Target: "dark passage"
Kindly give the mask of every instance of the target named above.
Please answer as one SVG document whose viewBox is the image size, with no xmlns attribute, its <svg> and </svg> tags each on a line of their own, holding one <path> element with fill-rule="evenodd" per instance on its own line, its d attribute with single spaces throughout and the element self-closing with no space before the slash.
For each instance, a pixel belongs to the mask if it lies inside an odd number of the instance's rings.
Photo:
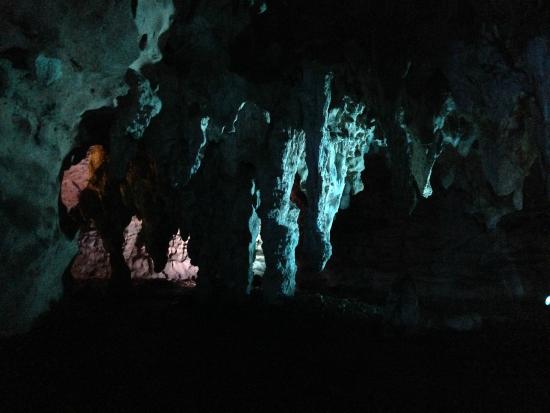
<svg viewBox="0 0 550 413">
<path fill-rule="evenodd" d="M 197 411 L 243 412 L 264 411 L 332 412 L 376 410 L 473 411 L 534 411 L 550 402 L 550 380 L 548 344 L 549 317 L 540 317 L 540 308 L 522 306 L 507 325 L 488 325 L 475 333 L 450 333 L 446 331 L 429 331 L 411 337 L 388 330 L 360 302 L 326 298 L 316 295 L 302 296 L 284 306 L 268 306 L 253 302 L 240 305 L 222 303 L 202 305 L 192 297 L 158 286 L 136 290 L 133 298 L 117 302 L 90 293 L 65 300 L 43 319 L 31 334 L 0 343 L 0 382 L 2 411 L 41 411 L 46 406 L 53 411 Z"/>
</svg>

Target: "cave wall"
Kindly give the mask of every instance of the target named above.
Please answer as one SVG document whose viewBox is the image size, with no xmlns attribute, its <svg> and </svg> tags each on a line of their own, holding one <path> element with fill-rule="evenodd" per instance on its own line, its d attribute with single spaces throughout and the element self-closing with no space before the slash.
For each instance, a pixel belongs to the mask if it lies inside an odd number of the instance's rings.
<svg viewBox="0 0 550 413">
<path fill-rule="evenodd" d="M 523 210 L 506 214 L 494 230 L 488 230 L 483 216 L 466 213 L 472 194 L 455 187 L 446 190 L 442 183 L 445 173 L 436 166 L 433 175 L 433 195 L 428 199 L 421 199 L 411 216 L 400 217 L 391 199 L 391 188 L 387 184 L 391 177 L 391 172 L 384 157 L 378 154 L 366 157 L 367 167 L 363 175 L 365 191 L 357 195 L 348 209 L 338 214 L 332 232 L 334 254 L 316 288 L 323 288 L 340 295 L 362 297 L 383 305 L 393 286 L 408 277 L 414 280 L 417 298 L 421 304 L 442 315 L 448 311 L 493 314 L 507 311 L 522 300 L 533 300 L 542 305 L 550 287 L 550 280 L 545 276 L 550 260 L 547 236 L 550 223 L 542 176 L 534 169 L 525 181 Z"/>
<path fill-rule="evenodd" d="M 1 1 L 0 6 L 1 23 L 0 28 L 0 105 L 1 191 L 0 216 L 2 232 L 0 250 L 2 265 L 0 273 L 0 308 L 0 331 L 17 331 L 28 327 L 31 321 L 48 307 L 50 301 L 59 297 L 62 291 L 61 275 L 76 252 L 76 243 L 61 232 L 59 224 L 60 205 L 59 201 L 60 181 L 63 160 L 73 148 L 81 116 L 87 111 L 116 105 L 116 98 L 127 93 L 128 87 L 124 79 L 128 67 L 140 57 L 139 34 L 133 17 L 130 1 L 71 2 L 65 1 L 38 2 L 28 1 Z"/>
<path fill-rule="evenodd" d="M 159 271 L 166 265 L 166 246 L 179 228 L 184 239 L 190 235 L 189 254 L 200 270 L 199 287 L 222 286 L 238 296 L 251 291 L 257 235 L 261 224 L 265 259 L 264 294 L 272 298 L 295 294 L 297 272 L 319 274 L 332 257 L 331 231 L 340 210 L 353 206 L 353 196 L 364 189 L 370 153 L 383 158 L 388 168 L 385 193 L 395 223 L 410 223 L 417 207 L 438 197 L 437 205 L 477 224 L 479 233 L 496 234 L 503 219 L 524 209 L 526 176 L 536 174 L 545 190 L 535 195 L 540 212 L 545 210 L 550 192 L 550 91 L 547 73 L 550 67 L 549 7 L 541 2 L 487 1 L 356 2 L 310 1 L 283 2 L 168 0 L 49 2 L 47 6 L 3 0 L 0 5 L 4 23 L 0 29 L 1 157 L 2 286 L 2 332 L 24 327 L 61 293 L 61 275 L 76 251 L 75 233 L 93 219 L 111 257 L 112 271 L 122 286 L 131 276 L 122 254 L 123 230 L 135 214 L 144 223 L 140 238 Z M 95 144 L 105 145 L 108 160 L 95 178 L 105 183 L 103 190 L 87 190 L 77 213 L 64 214 L 58 201 L 62 171 L 83 158 L 82 151 Z M 302 211 L 290 198 L 296 181 L 305 197 Z M 463 259 L 450 248 L 443 266 L 459 267 Z M 435 192 L 461 193 L 460 202 L 443 202 Z M 502 248 L 496 236 L 488 235 L 481 249 Z M 443 233 L 449 228 L 434 218 L 423 223 Z M 360 237 L 373 240 L 367 222 L 362 223 Z M 399 248 L 390 243 L 384 253 L 398 254 Z M 396 237 L 407 237 L 400 228 Z"/>
</svg>

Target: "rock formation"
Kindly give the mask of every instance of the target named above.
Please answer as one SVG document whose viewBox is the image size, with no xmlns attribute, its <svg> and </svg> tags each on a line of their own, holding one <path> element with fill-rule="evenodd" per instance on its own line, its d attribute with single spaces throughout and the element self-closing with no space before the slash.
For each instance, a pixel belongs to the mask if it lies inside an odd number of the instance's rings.
<svg viewBox="0 0 550 413">
<path fill-rule="evenodd" d="M 451 292 L 433 286 L 445 278 L 458 289 L 472 282 L 467 277 L 485 265 L 497 273 L 514 297 L 539 297 L 548 284 L 540 272 L 550 255 L 541 245 L 536 269 L 527 271 L 518 258 L 520 226 L 532 215 L 546 226 L 550 196 L 550 35 L 547 24 L 550 11 L 543 2 L 528 2 L 520 16 L 514 2 L 387 2 L 380 4 L 300 1 L 286 2 L 165 0 L 50 2 L 0 0 L 0 54 L 0 210 L 2 274 L 0 329 L 11 332 L 24 328 L 62 293 L 61 276 L 77 252 L 77 232 L 81 251 L 74 263 L 88 277 L 111 278 L 114 287 L 125 290 L 133 277 L 184 279 L 198 278 L 199 288 L 218 289 L 240 298 L 251 291 L 254 275 L 262 274 L 263 296 L 271 299 L 294 295 L 301 274 L 316 276 L 331 263 L 334 234 L 342 245 L 353 239 L 351 258 L 362 271 L 387 255 L 393 263 L 417 263 L 419 268 L 397 269 L 401 274 L 368 278 L 387 294 L 406 273 L 406 292 L 414 291 L 412 324 L 417 323 L 417 297 L 439 299 Z M 334 233 L 333 227 L 356 213 L 356 222 L 387 223 L 380 235 L 376 226 L 355 228 L 352 221 Z M 400 323 L 407 317 L 393 288 L 390 320 Z M 386 175 L 369 193 L 369 160 Z M 366 186 L 368 200 L 363 215 L 354 209 L 354 197 Z M 344 278 L 343 254 L 328 271 Z M 415 226 L 420 223 L 434 236 L 423 244 Z M 260 228 L 265 267 L 259 271 L 257 245 Z M 478 256 L 464 246 L 474 238 Z M 372 251 L 388 242 L 380 255 Z M 425 251 L 437 244 L 437 253 Z"/>
<path fill-rule="evenodd" d="M 0 8 L 2 19 L 0 39 L 1 117 L 0 125 L 2 168 L 0 182 L 2 203 L 0 218 L 3 235 L 0 242 L 3 266 L 1 278 L 0 306 L 2 310 L 0 329 L 11 331 L 27 327 L 36 316 L 45 310 L 51 300 L 59 297 L 62 290 L 60 269 L 66 267 L 76 251 L 77 243 L 68 239 L 61 233 L 58 222 L 59 175 L 63 159 L 72 148 L 81 117 L 86 111 L 114 105 L 116 97 L 125 94 L 128 88 L 124 81 L 125 72 L 139 54 L 136 28 L 128 2 L 89 2 L 83 7 L 74 7 L 67 1 L 55 1 L 38 4 L 32 1 L 1 1 Z"/>
</svg>

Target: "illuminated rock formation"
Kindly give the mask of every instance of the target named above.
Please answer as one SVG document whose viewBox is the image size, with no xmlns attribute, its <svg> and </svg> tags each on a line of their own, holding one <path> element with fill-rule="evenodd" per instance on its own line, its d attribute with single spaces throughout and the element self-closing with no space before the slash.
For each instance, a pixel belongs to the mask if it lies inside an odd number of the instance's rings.
<svg viewBox="0 0 550 413">
<path fill-rule="evenodd" d="M 306 188 L 309 208 L 306 220 L 304 239 L 306 253 L 312 270 L 318 272 L 323 270 L 332 253 L 330 233 L 335 216 L 340 208 L 345 209 L 350 204 L 350 197 L 363 189 L 361 174 L 365 167 L 364 157 L 374 139 L 374 119 L 367 118 L 365 104 L 354 102 L 346 96 L 338 106 L 331 108 L 332 100 L 332 74 L 326 74 L 324 78 L 324 97 L 323 106 L 320 108 L 321 98 L 317 97 L 317 105 L 309 109 L 319 113 L 310 113 L 312 119 L 322 120 L 322 125 L 313 121 L 306 131 L 309 148 L 306 160 L 309 172 Z"/>
<path fill-rule="evenodd" d="M 188 241 L 183 240 L 179 232 L 173 236 L 169 243 L 167 250 L 167 262 L 164 268 L 161 272 L 155 272 L 153 260 L 148 253 L 145 246 L 139 244 L 138 240 L 139 234 L 142 228 L 142 221 L 135 217 L 133 217 L 124 234 L 125 242 L 123 248 L 123 255 L 130 269 L 132 278 L 135 279 L 166 279 L 172 281 L 184 281 L 193 282 L 197 279 L 198 271 L 198 267 L 192 265 L 189 257 L 187 253 L 187 245 Z"/>
<path fill-rule="evenodd" d="M 291 201 L 291 193 L 296 175 L 306 176 L 305 155 L 305 135 L 303 131 L 287 130 L 270 135 L 269 152 L 271 159 L 263 164 L 258 164 L 259 174 L 260 205 L 258 211 L 261 220 L 263 233 L 262 245 L 266 263 L 266 270 L 263 283 L 265 293 L 272 297 L 279 295 L 293 295 L 295 290 L 296 282 L 295 278 L 297 269 L 295 259 L 295 251 L 299 241 L 300 233 L 298 225 L 299 208 Z"/>
<path fill-rule="evenodd" d="M 315 279 L 325 268 L 345 280 L 331 264 L 333 228 L 348 211 L 360 223 L 362 214 L 352 209 L 365 186 L 373 204 L 368 228 L 358 228 L 351 256 L 363 275 L 371 263 L 388 257 L 380 283 L 388 292 L 400 262 L 414 263 L 404 290 L 445 298 L 453 288 L 425 287 L 442 281 L 476 290 L 468 274 L 481 274 L 484 265 L 499 273 L 496 281 L 483 281 L 516 297 L 530 297 L 538 284 L 522 274 L 541 272 L 548 256 L 540 252 L 536 269 L 528 268 L 511 251 L 518 251 L 530 215 L 545 222 L 550 190 L 550 50 L 545 5 L 530 1 L 521 20 L 513 18 L 519 9 L 495 10 L 495 4 L 444 2 L 431 5 L 429 14 L 415 14 L 410 2 L 318 2 L 124 0 L 103 2 L 57 0 L 42 5 L 27 0 L 1 2 L 0 53 L 0 210 L 2 274 L 0 329 L 12 331 L 28 323 L 62 292 L 61 275 L 77 252 L 77 231 L 81 250 L 74 263 L 82 277 L 110 278 L 122 293 L 133 278 L 162 278 L 187 281 L 196 278 L 196 266 L 201 268 L 200 285 L 241 297 L 250 292 L 254 276 L 263 273 L 263 290 L 267 297 L 293 296 L 300 271 Z M 370 182 L 369 159 L 381 170 L 387 169 L 382 182 Z M 260 230 L 265 268 L 257 261 Z M 418 227 L 431 232 L 432 238 L 420 241 Z M 388 233 L 370 234 L 384 224 Z M 381 254 L 375 243 L 387 246 Z M 473 252 L 464 245 L 477 245 Z"/>
<path fill-rule="evenodd" d="M 254 260 L 252 266 L 253 275 L 262 277 L 265 273 L 266 267 L 265 260 L 265 256 L 263 252 L 263 248 L 262 246 L 263 242 L 261 238 L 261 224 L 260 227 L 260 231 L 256 239 L 256 244 L 254 252 Z"/>
<path fill-rule="evenodd" d="M 97 230 L 92 228 L 88 231 L 81 233 L 78 241 L 79 251 L 72 264 L 71 269 L 71 274 L 76 280 L 107 279 L 111 277 L 111 267 L 108 254 L 103 244 L 103 240 Z"/>
<path fill-rule="evenodd" d="M 0 29 L 0 75 L 2 82 L 0 99 L 1 173 L 2 201 L 0 223 L 4 235 L 0 243 L 1 259 L 4 264 L 0 277 L 3 287 L 0 292 L 0 329 L 15 330 L 27 327 L 34 317 L 46 309 L 50 301 L 60 296 L 62 289 L 60 270 L 67 266 L 76 251 L 76 242 L 65 238 L 59 229 L 58 214 L 59 175 L 63 158 L 71 149 L 81 116 L 85 111 L 113 105 L 116 97 L 125 94 L 127 90 L 124 80 L 125 71 L 139 55 L 137 33 L 128 2 L 111 1 L 99 3 L 90 2 L 86 6 L 86 13 L 62 0 L 57 0 L 38 5 L 35 1 L 1 2 L 2 20 L 9 22 Z M 32 260 L 28 258 L 30 250 L 34 251 Z M 98 30 L 99 21 L 104 29 Z"/>
<path fill-rule="evenodd" d="M 137 28 L 138 34 L 137 40 L 141 51 L 139 56 L 130 66 L 133 70 L 140 71 L 142 67 L 160 62 L 162 58 L 162 53 L 160 49 L 159 41 L 161 37 L 170 27 L 173 21 L 175 10 L 172 0 L 140 0 L 135 2 L 135 9 L 132 10 Z"/>
<path fill-rule="evenodd" d="M 90 185 L 90 180 L 94 175 L 97 169 L 103 164 L 105 155 L 104 150 L 100 145 L 96 145 L 89 148 L 84 158 L 79 162 L 73 165 L 63 172 L 61 183 L 61 187 L 60 196 L 62 204 L 66 207 L 69 212 L 79 204 L 80 193 Z"/>
<path fill-rule="evenodd" d="M 162 272 L 155 272 L 153 260 L 147 252 L 146 247 L 140 244 L 138 239 L 142 226 L 142 221 L 134 216 L 123 234 L 125 241 L 122 254 L 131 272 L 132 279 L 140 280 L 161 279 L 172 281 L 184 282 L 193 286 L 198 276 L 198 267 L 192 265 L 187 252 L 187 242 L 182 239 L 179 232 L 173 236 L 167 247 L 167 262 Z M 94 228 L 92 222 L 92 228 L 88 231 L 81 233 L 79 240 L 79 252 L 74 261 L 71 268 L 71 274 L 76 280 L 107 279 L 111 277 L 111 269 L 109 255 L 105 249 L 100 233 Z"/>
</svg>

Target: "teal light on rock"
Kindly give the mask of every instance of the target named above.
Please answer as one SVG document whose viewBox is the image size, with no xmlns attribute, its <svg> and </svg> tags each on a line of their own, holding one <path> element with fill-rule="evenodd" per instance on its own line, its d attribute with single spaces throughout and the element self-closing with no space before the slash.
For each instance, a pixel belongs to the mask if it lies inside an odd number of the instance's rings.
<svg viewBox="0 0 550 413">
<path fill-rule="evenodd" d="M 62 63 L 60 59 L 54 58 L 50 58 L 42 54 L 40 54 L 35 61 L 35 67 L 36 75 L 39 81 L 44 85 L 48 86 L 61 79 L 62 75 Z"/>
</svg>

